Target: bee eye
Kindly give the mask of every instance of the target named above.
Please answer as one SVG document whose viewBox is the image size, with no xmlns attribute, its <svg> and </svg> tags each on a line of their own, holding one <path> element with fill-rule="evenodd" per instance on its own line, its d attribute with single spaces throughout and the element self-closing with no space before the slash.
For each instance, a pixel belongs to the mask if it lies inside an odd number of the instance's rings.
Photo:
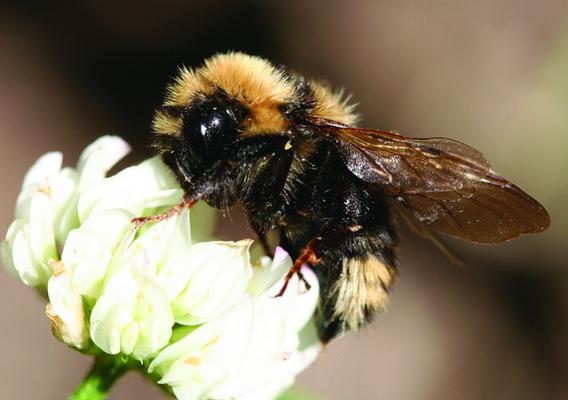
<svg viewBox="0 0 568 400">
<path fill-rule="evenodd" d="M 193 161 L 199 164 L 209 160 L 210 161 L 221 156 L 228 150 L 231 143 L 237 135 L 238 124 L 233 114 L 225 105 L 217 103 L 206 102 L 195 105 L 184 114 L 183 121 L 183 137 L 189 151 L 189 155 Z"/>
</svg>

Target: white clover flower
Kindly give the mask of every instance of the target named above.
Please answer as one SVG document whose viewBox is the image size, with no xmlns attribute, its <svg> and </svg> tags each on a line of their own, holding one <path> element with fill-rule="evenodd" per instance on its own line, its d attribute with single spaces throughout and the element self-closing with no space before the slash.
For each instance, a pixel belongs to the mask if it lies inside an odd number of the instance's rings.
<svg viewBox="0 0 568 400">
<path fill-rule="evenodd" d="M 284 295 L 275 297 L 292 262 L 286 252 L 278 248 L 273 261 L 265 256 L 252 265 L 249 252 L 252 241 L 192 243 L 188 208 L 168 219 L 136 229 L 130 221 L 135 217 L 151 215 L 177 204 L 183 194 L 167 167 L 156 156 L 107 178 L 108 170 L 129 151 L 129 146 L 118 137 L 103 137 L 92 144 L 81 155 L 77 168 L 62 168 L 62 153 L 50 153 L 40 158 L 27 174 L 16 207 L 16 218 L 9 228 L 0 249 L 7 270 L 26 285 L 35 287 L 49 298 L 46 310 L 56 337 L 70 346 L 90 354 L 106 354 L 125 368 L 133 364 L 122 360 L 137 360 L 150 377 L 170 387 L 179 399 L 272 399 L 292 384 L 295 376 L 314 360 L 320 349 L 312 317 L 317 302 L 318 288 L 316 276 L 308 269 L 302 271 L 312 287 L 308 292 L 295 276 Z"/>
</svg>

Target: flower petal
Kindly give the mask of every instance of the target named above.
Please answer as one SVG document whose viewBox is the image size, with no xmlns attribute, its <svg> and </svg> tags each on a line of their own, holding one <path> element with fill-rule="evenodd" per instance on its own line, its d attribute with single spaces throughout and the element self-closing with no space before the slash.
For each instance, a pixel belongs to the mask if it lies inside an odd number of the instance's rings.
<svg viewBox="0 0 568 400">
<path fill-rule="evenodd" d="M 79 187 L 82 191 L 90 185 L 103 179 L 111 168 L 121 159 L 130 152 L 130 145 L 118 136 L 103 136 L 88 146 L 81 155 L 78 162 L 77 169 L 80 176 Z"/>
<path fill-rule="evenodd" d="M 225 312 L 237 303 L 244 294 L 247 284 L 252 272 L 250 267 L 249 252 L 252 240 L 242 240 L 238 242 L 206 242 L 193 245 L 187 263 L 193 271 L 185 288 L 172 304 L 176 321 L 181 324 L 192 325 L 200 324 Z"/>
<path fill-rule="evenodd" d="M 97 298 L 100 294 L 101 286 L 106 275 L 113 253 L 122 239 L 132 227 L 131 223 L 132 215 L 122 210 L 108 210 L 100 213 L 86 221 L 82 226 L 69 234 L 63 252 L 62 259 L 67 268 L 71 271 L 73 287 L 76 292 L 91 298 Z"/>
<path fill-rule="evenodd" d="M 52 178 L 60 171 L 62 164 L 63 156 L 61 152 L 50 152 L 40 157 L 34 164 L 27 173 L 22 184 L 22 188 L 25 188 L 33 184 L 43 185 L 47 180 Z"/>
<path fill-rule="evenodd" d="M 280 247 L 277 247 L 275 251 L 273 261 L 268 257 L 261 257 L 256 268 L 253 268 L 253 275 L 248 285 L 247 291 L 254 296 L 258 296 L 276 284 L 293 266 L 293 262 L 287 252 Z"/>
<path fill-rule="evenodd" d="M 63 168 L 54 180 L 52 186 L 52 196 L 54 211 L 54 231 L 56 243 L 62 247 L 70 231 L 78 227 L 79 223 L 76 206 L 78 192 L 77 188 L 78 182 L 78 175 L 75 170 L 68 168 Z"/>
<path fill-rule="evenodd" d="M 110 354 L 116 354 L 121 353 L 129 355 L 138 360 L 144 360 L 166 345 L 171 335 L 173 323 L 173 315 L 165 294 L 155 283 L 144 278 L 134 268 L 125 268 L 112 277 L 104 292 L 97 302 L 91 313 L 90 324 L 91 338 L 102 350 Z"/>
<path fill-rule="evenodd" d="M 69 273 L 61 262 L 53 261 L 54 275 L 49 279 L 48 286 L 48 294 L 50 302 L 46 310 L 47 317 L 51 320 L 54 334 L 61 340 L 66 343 L 79 349 L 85 348 L 89 341 L 89 334 L 85 322 L 85 317 L 82 297 L 73 290 Z"/>
<path fill-rule="evenodd" d="M 143 271 L 147 276 L 152 277 L 157 284 L 164 289 L 169 300 L 173 301 L 186 286 L 193 268 L 189 261 L 191 250 L 190 210 L 186 207 L 180 214 L 155 224 L 145 231 L 133 244 L 125 258 L 138 257 L 144 260 L 137 264 L 143 266 Z"/>
<path fill-rule="evenodd" d="M 78 212 L 80 221 L 84 221 L 92 214 L 107 209 L 118 208 L 125 209 L 138 216 L 153 214 L 159 208 L 169 207 L 180 202 L 183 193 L 173 175 L 158 157 L 154 157 L 136 166 L 127 168 L 113 176 L 103 180 L 98 184 L 92 185 L 83 189 L 78 202 Z"/>
<path fill-rule="evenodd" d="M 46 265 L 38 262 L 34 257 L 31 247 L 29 231 L 29 224 L 26 224 L 23 228 L 16 233 L 12 250 L 13 261 L 13 265 L 18 274 L 21 281 L 28 286 L 36 287 L 45 285 L 51 275 L 51 272 Z"/>
<path fill-rule="evenodd" d="M 1 243 L 0 250 L 2 261 L 7 271 L 14 277 L 19 279 L 19 275 L 17 270 L 15 269 L 13 257 L 13 246 L 15 239 L 17 233 L 22 230 L 26 223 L 22 220 L 16 219 L 8 228 L 5 240 Z"/>
<path fill-rule="evenodd" d="M 43 192 L 38 192 L 33 195 L 30 208 L 30 221 L 28 230 L 30 247 L 36 262 L 46 269 L 48 260 L 58 258 L 53 227 L 54 219 L 54 212 L 52 198 L 47 194 Z"/>
<path fill-rule="evenodd" d="M 300 340 L 299 334 L 308 321 L 303 317 L 307 312 L 312 316 L 317 300 L 318 291 L 317 282 L 314 274 L 306 268 L 302 271 L 309 283 L 315 285 L 307 292 L 296 275 L 292 278 L 284 295 L 279 297 L 274 297 L 283 285 L 283 277 L 287 271 L 277 273 L 280 279 L 267 291 L 255 300 L 254 322 L 250 347 L 247 351 L 247 356 L 236 372 L 209 394 L 212 399 L 241 398 L 262 398 L 269 394 L 273 397 L 293 383 L 293 377 L 298 373 L 300 369 L 310 364 L 314 359 L 305 356 L 299 346 Z M 317 355 L 320 347 L 318 336 L 305 336 L 311 342 L 303 343 L 306 347 L 316 346 L 312 354 Z M 278 267 L 274 265 L 272 271 L 278 271 Z M 279 263 L 275 255 L 275 264 Z M 272 269 L 267 266 L 267 270 Z"/>
<path fill-rule="evenodd" d="M 196 329 L 180 340 L 164 349 L 149 366 L 149 371 L 162 376 L 160 383 L 170 385 L 179 399 L 187 400 L 207 398 L 210 391 L 238 368 L 246 354 L 246 350 L 249 346 L 253 312 L 253 305 L 251 299 L 246 299 L 228 313 Z"/>
</svg>

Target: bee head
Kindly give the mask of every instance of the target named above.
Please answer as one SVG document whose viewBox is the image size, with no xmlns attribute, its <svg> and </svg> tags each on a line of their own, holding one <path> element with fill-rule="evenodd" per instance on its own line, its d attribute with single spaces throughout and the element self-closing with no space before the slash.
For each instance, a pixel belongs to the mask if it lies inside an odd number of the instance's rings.
<svg viewBox="0 0 568 400">
<path fill-rule="evenodd" d="M 227 179 L 236 164 L 231 158 L 237 150 L 241 139 L 261 135 L 280 134 L 288 129 L 288 121 L 281 112 L 282 105 L 293 101 L 296 91 L 290 77 L 263 59 L 239 53 L 218 54 L 205 61 L 203 65 L 196 69 L 181 68 L 178 75 L 168 87 L 164 105 L 156 112 L 153 123 L 154 133 L 154 146 L 162 156 L 167 165 L 175 172 L 186 192 L 198 190 L 199 182 L 209 181 L 209 188 L 221 179 Z"/>
<path fill-rule="evenodd" d="M 180 134 L 180 138 L 182 145 L 187 151 L 183 160 L 193 169 L 198 170 L 206 169 L 214 163 L 226 157 L 239 134 L 243 111 L 239 104 L 226 98 L 215 97 L 211 98 L 197 99 L 188 107 L 182 111 L 181 119 L 182 123 Z"/>
<path fill-rule="evenodd" d="M 240 132 L 242 122 L 247 115 L 246 108 L 237 101 L 221 93 L 220 93 L 213 96 L 196 96 L 194 100 L 185 107 L 169 106 L 164 106 L 158 112 L 155 120 L 166 115 L 177 124 L 175 132 L 165 135 L 158 132 L 155 138 L 155 145 L 162 154 L 167 164 L 178 176 L 182 184 L 197 180 L 227 159 L 234 148 Z"/>
</svg>

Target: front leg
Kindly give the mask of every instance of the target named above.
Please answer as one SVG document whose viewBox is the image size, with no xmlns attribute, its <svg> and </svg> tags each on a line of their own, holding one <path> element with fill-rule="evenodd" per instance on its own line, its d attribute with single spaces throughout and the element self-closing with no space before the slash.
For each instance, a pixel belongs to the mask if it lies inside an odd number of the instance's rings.
<svg viewBox="0 0 568 400">
<path fill-rule="evenodd" d="M 143 226 L 148 223 L 158 222 L 163 221 L 170 218 L 175 215 L 180 213 L 186 207 L 190 208 L 198 201 L 198 197 L 191 197 L 184 195 L 179 203 L 171 208 L 161 213 L 149 216 L 135 218 L 131 221 L 137 229 Z"/>
</svg>

